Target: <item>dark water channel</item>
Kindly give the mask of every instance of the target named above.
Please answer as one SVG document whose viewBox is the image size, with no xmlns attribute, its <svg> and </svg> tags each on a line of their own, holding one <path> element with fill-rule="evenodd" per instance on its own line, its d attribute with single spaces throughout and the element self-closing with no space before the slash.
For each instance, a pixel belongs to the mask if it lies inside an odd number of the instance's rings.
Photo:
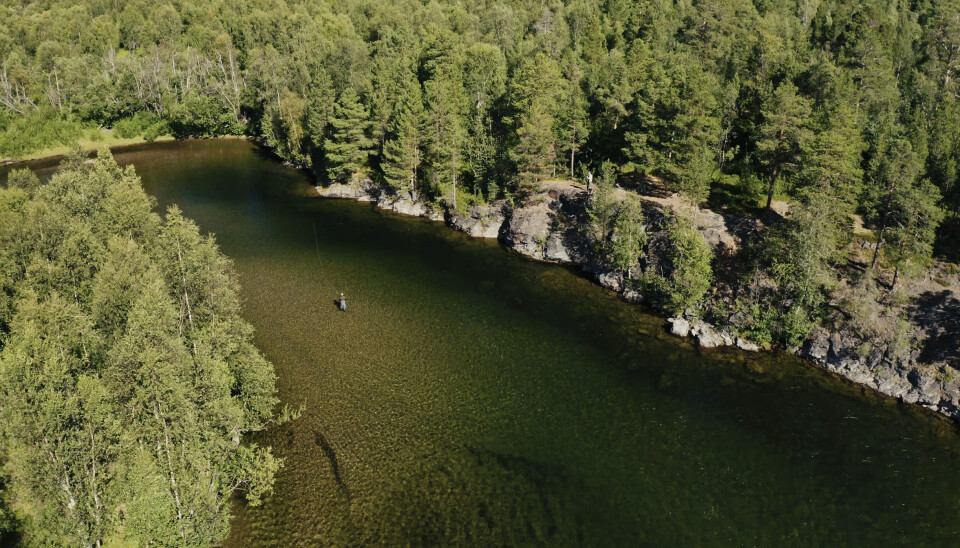
<svg viewBox="0 0 960 548">
<path fill-rule="evenodd" d="M 115 154 L 120 163 L 132 163 L 162 207 L 175 203 L 205 231 L 213 232 L 239 273 L 247 318 L 257 329 L 256 342 L 276 367 L 282 401 L 306 407 L 300 419 L 255 436 L 286 461 L 273 494 L 260 509 L 238 503 L 228 546 L 361 545 L 814 546 L 946 546 L 960 543 L 960 438 L 948 423 L 839 381 L 788 356 L 701 351 L 666 334 L 664 321 L 624 302 L 568 269 L 526 261 L 490 242 L 472 240 L 432 222 L 383 214 L 362 203 L 313 198 L 307 179 L 242 141 L 185 141 Z M 341 290 L 348 296 L 348 312 L 338 312 L 334 302 Z"/>
</svg>

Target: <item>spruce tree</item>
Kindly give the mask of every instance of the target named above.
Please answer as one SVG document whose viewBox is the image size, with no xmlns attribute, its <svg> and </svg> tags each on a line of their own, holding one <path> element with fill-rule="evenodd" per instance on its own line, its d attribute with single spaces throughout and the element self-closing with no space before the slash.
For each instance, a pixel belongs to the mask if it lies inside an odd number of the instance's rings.
<svg viewBox="0 0 960 548">
<path fill-rule="evenodd" d="M 619 270 L 626 273 L 627 278 L 632 277 L 633 269 L 641 256 L 646 243 L 647 237 L 644 225 L 644 219 L 641 201 L 635 196 L 629 196 L 620 206 L 611 240 L 611 262 Z"/>
<path fill-rule="evenodd" d="M 364 171 L 368 166 L 368 160 L 372 151 L 373 141 L 367 134 L 370 124 L 368 112 L 361 102 L 356 92 L 351 88 L 347 88 L 341 95 L 334 108 L 333 117 L 328 121 L 331 128 L 329 137 L 325 141 L 324 146 L 328 167 L 328 174 L 331 180 L 342 182 L 362 178 Z"/>
<path fill-rule="evenodd" d="M 525 186 L 535 188 L 538 183 L 549 178 L 554 174 L 556 159 L 556 144 L 553 131 L 553 118 L 547 111 L 546 107 L 537 102 L 521 115 L 520 126 L 516 131 L 518 140 L 513 153 L 513 157 L 518 167 L 521 184 Z"/>
<path fill-rule="evenodd" d="M 583 76 L 577 60 L 571 55 L 567 62 L 562 101 L 558 110 L 557 133 L 559 137 L 558 141 L 564 153 L 564 157 L 569 159 L 569 176 L 571 180 L 575 178 L 575 164 L 576 156 L 589 134 L 588 105 L 586 94 L 583 88 Z"/>
<path fill-rule="evenodd" d="M 411 74 L 405 86 L 400 89 L 396 104 L 389 125 L 381 163 L 381 169 L 387 183 L 397 192 L 409 191 L 416 200 L 418 171 L 421 161 L 421 149 L 423 122 L 423 108 L 419 84 L 416 80 L 415 76 Z"/>
<path fill-rule="evenodd" d="M 433 78 L 425 83 L 426 106 L 427 162 L 431 169 L 436 190 L 455 208 L 458 204 L 457 199 L 458 185 L 464 168 L 466 137 L 466 99 L 461 77 L 455 67 L 443 66 L 437 68 L 437 72 Z"/>
</svg>

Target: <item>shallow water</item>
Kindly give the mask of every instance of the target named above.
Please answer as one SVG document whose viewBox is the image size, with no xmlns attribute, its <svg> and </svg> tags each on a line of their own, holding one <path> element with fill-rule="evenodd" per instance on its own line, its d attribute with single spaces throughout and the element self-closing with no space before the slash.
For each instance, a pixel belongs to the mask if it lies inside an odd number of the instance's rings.
<svg viewBox="0 0 960 548">
<path fill-rule="evenodd" d="M 955 544 L 960 530 L 959 437 L 948 422 L 859 389 L 785 355 L 703 352 L 666 334 L 664 320 L 628 304 L 569 269 L 527 261 L 490 242 L 473 240 L 433 222 L 382 214 L 366 204 L 315 198 L 306 178 L 243 141 L 188 141 L 161 144 L 114 154 L 120 163 L 133 163 L 162 208 L 174 203 L 216 237 L 240 274 L 245 317 L 257 328 L 256 342 L 276 367 L 281 400 L 306 408 L 300 419 L 255 435 L 255 442 L 271 445 L 285 463 L 272 496 L 258 509 L 238 503 L 228 546 L 303 545 L 565 545 L 934 546 Z M 348 312 L 339 313 L 334 302 L 341 291 L 347 293 Z"/>
</svg>

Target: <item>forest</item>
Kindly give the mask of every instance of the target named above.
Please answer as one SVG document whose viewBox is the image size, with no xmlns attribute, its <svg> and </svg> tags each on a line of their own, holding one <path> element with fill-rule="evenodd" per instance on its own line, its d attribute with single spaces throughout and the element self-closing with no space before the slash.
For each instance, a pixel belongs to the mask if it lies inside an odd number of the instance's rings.
<svg viewBox="0 0 960 548">
<path fill-rule="evenodd" d="M 792 214 L 770 231 L 742 274 L 744 286 L 760 276 L 778 289 L 749 306 L 767 327 L 759 338 L 797 344 L 816 322 L 839 276 L 855 220 L 860 219 L 876 242 L 870 270 L 887 269 L 887 286 L 896 287 L 901 275 L 923 272 L 936 252 L 955 261 L 960 189 L 960 111 L 956 99 L 960 61 L 960 1 L 725 0 L 717 2 L 651 0 L 497 1 L 293 1 L 277 0 L 152 2 L 87 0 L 80 2 L 5 2 L 0 17 L 7 31 L 0 38 L 0 156 L 15 158 L 53 146 L 101 139 L 239 135 L 254 136 L 288 161 L 311 169 L 322 183 L 372 181 L 388 191 L 460 210 L 499 199 L 512 200 L 547 179 L 585 180 L 592 173 L 613 172 L 616 180 L 653 180 L 664 183 L 693 203 L 751 217 L 787 203 Z"/>
<path fill-rule="evenodd" d="M 67 158 L 58 173 L 45 185 L 29 170 L 14 171 L 0 194 L 0 432 L 0 544 L 62 546 L 145 545 L 207 546 L 222 539 L 228 531 L 231 497 L 241 493 L 254 506 L 269 491 L 281 462 L 267 449 L 240 439 L 270 423 L 277 403 L 274 370 L 252 343 L 252 327 L 241 318 L 235 275 L 214 242 L 174 208 L 159 216 L 132 168 L 121 169 L 106 150 L 92 163 L 78 153 Z"/>
<path fill-rule="evenodd" d="M 743 289 L 735 304 L 747 318 L 738 328 L 754 340 L 796 347 L 826 317 L 842 279 L 862 292 L 855 298 L 886 306 L 903 278 L 922 275 L 935 259 L 957 261 L 960 201 L 960 0 L 676 0 L 395 0 L 1 1 L 0 10 L 0 158 L 16 159 L 74 142 L 239 135 L 258 139 L 285 160 L 311 170 L 321 184 L 371 182 L 392 193 L 462 211 L 481 203 L 519 200 L 543 181 L 595 179 L 599 192 L 591 212 L 599 251 L 632 279 L 648 242 L 633 202 L 601 204 L 612 186 L 653 180 L 675 191 L 692 204 L 760 220 L 768 227 L 729 276 Z M 247 367 L 264 381 L 269 371 L 249 342 L 225 259 L 175 210 L 160 218 L 134 184 L 135 176 L 104 159 L 89 167 L 78 163 L 41 188 L 22 174 L 0 196 L 0 284 L 0 343 L 5 359 L 1 379 L 5 415 L 43 408 L 36 422 L 4 436 L 7 481 L 29 519 L 51 524 L 70 495 L 66 480 L 40 485 L 35 478 L 76 478 L 96 496 L 95 473 L 79 460 L 45 459 L 36 452 L 64 409 L 44 402 L 43 383 L 15 371 L 51 348 L 44 334 L 55 326 L 72 346 L 69 360 L 50 362 L 76 391 L 76 413 L 89 414 L 93 446 L 84 438 L 64 442 L 81 454 L 140 456 L 115 468 L 114 486 L 98 496 L 127 497 L 130 478 L 147 476 L 155 487 L 121 519 L 103 514 L 103 503 L 85 498 L 55 530 L 83 544 L 124 533 L 124 524 L 157 503 L 171 525 L 146 533 L 216 539 L 226 524 L 222 499 L 232 487 L 247 485 L 254 498 L 278 465 L 266 452 L 231 444 L 232 433 L 262 427 L 275 401 L 266 381 L 246 400 L 225 388 L 230 367 Z M 152 364 L 151 352 L 173 352 L 180 361 L 215 368 L 214 400 L 170 392 L 217 433 L 223 476 L 208 489 L 189 495 L 202 511 L 185 517 L 160 494 L 166 466 L 151 451 L 125 452 L 120 448 L 157 434 L 154 416 L 118 413 L 132 402 L 158 402 L 159 393 L 128 393 L 88 409 L 85 398 L 102 403 L 118 355 L 140 353 L 133 363 Z M 676 313 L 708 307 L 712 255 L 681 221 L 672 227 L 674 279 L 637 278 L 638 285 L 665 293 L 665 307 Z M 178 301 L 184 288 L 166 242 L 191 240 L 194 260 L 216 263 L 216 279 L 196 278 L 197 289 L 227 296 L 195 303 L 196 325 L 184 326 Z M 846 267 L 856 224 L 873 242 L 864 272 Z M 153 304 L 107 293 L 103 275 L 139 289 Z M 135 348 L 125 341 L 130 330 L 149 333 L 157 348 Z M 204 331 L 221 329 L 230 345 L 206 345 Z M 104 227 L 76 214 L 102 207 Z M 35 267 L 36 254 L 53 254 L 55 267 Z M 10 459 L 13 447 L 30 447 L 27 460 Z M 180 443 L 193 448 L 196 432 L 182 431 Z M 222 306 L 228 328 L 210 320 Z M 198 462 L 181 462 L 185 474 L 197 473 Z M 94 195 L 77 195 L 82 185 L 94 185 Z M 112 200 L 138 207 L 135 217 Z M 11 215 L 27 215 L 28 223 L 11 222 Z M 95 383 L 84 368 L 102 371 Z M 145 305 L 164 312 L 146 316 Z"/>
</svg>

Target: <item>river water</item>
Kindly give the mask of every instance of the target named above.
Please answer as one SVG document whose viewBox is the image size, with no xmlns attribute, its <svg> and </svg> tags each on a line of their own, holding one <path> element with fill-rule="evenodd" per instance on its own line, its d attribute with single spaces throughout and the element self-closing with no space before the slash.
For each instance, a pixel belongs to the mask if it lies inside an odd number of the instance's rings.
<svg viewBox="0 0 960 548">
<path fill-rule="evenodd" d="M 281 401 L 305 408 L 301 418 L 253 436 L 253 442 L 270 445 L 285 462 L 272 494 L 259 509 L 237 502 L 228 546 L 361 545 L 815 546 L 955 546 L 960 536 L 960 438 L 948 422 L 838 380 L 788 355 L 701 351 L 665 332 L 666 321 L 620 299 L 569 269 L 527 261 L 491 242 L 474 240 L 429 221 L 385 214 L 359 202 L 316 199 L 307 178 L 242 140 L 166 142 L 114 154 L 119 162 L 135 164 L 146 188 L 163 208 L 174 203 L 216 238 L 240 275 L 245 317 L 256 327 L 256 342 L 276 368 Z M 340 313 L 334 301 L 345 291 L 349 311 Z"/>
</svg>

